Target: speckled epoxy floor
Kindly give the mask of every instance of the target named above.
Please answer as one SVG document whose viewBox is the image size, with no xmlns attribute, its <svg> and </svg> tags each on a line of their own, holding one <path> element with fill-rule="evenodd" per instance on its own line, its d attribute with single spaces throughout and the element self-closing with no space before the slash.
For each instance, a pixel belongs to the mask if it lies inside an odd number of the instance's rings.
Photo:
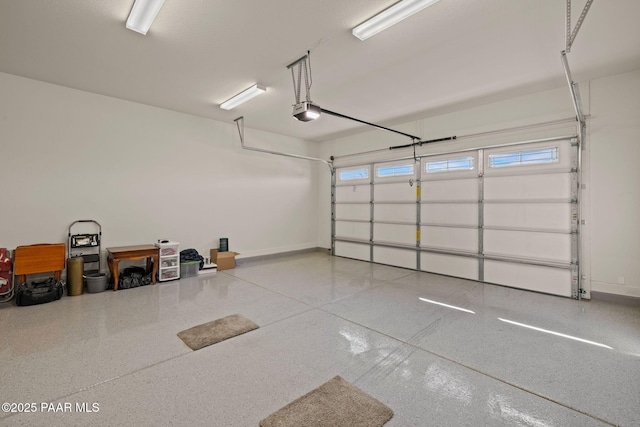
<svg viewBox="0 0 640 427">
<path fill-rule="evenodd" d="M 334 257 L 316 252 L 239 263 L 237 269 L 135 289 L 70 297 L 45 305 L 30 307 L 0 306 L 0 400 L 37 408 L 31 413 L 0 412 L 0 425 L 154 425 L 258 426 L 259 420 L 338 374 L 391 407 L 396 414 L 387 426 L 481 426 L 506 425 L 543 426 L 640 425 L 640 308 L 595 301 L 578 301 Z M 176 335 L 180 330 L 238 312 L 260 325 L 260 330 L 193 352 Z"/>
</svg>

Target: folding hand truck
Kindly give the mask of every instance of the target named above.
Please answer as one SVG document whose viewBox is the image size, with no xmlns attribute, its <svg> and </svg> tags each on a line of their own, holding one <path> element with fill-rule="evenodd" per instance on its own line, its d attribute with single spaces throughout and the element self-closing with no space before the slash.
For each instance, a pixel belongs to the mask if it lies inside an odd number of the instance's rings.
<svg viewBox="0 0 640 427">
<path fill-rule="evenodd" d="M 83 257 L 85 267 L 84 274 L 95 274 L 100 273 L 101 263 L 101 237 L 102 235 L 101 226 L 96 220 L 77 220 L 70 225 L 68 231 L 68 254 L 69 258 L 78 257 Z M 72 228 L 81 223 L 92 223 L 97 226 L 98 234 L 72 234 Z M 87 269 L 87 264 L 93 264 L 94 268 Z"/>
</svg>

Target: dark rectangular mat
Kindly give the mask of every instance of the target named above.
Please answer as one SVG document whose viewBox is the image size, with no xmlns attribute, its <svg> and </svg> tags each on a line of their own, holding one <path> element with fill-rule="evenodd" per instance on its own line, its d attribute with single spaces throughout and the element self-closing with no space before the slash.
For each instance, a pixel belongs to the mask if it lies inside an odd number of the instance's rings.
<svg viewBox="0 0 640 427">
<path fill-rule="evenodd" d="M 235 314 L 190 328 L 180 332 L 176 335 L 181 339 L 193 350 L 197 350 L 202 348 L 219 342 L 245 333 L 258 328 L 259 326 L 245 317 L 239 314 Z"/>
<path fill-rule="evenodd" d="M 382 403 L 340 377 L 336 376 L 331 380 L 285 406 L 260 422 L 260 427 L 297 427 L 301 426 L 310 427 L 371 427 L 382 426 L 393 417 L 393 411 Z"/>
</svg>

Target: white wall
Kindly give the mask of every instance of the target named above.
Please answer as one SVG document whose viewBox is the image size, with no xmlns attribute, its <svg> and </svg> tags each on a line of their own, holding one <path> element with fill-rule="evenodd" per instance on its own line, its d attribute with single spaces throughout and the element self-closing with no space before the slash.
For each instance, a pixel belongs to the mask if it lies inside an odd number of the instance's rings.
<svg viewBox="0 0 640 427">
<path fill-rule="evenodd" d="M 161 237 L 179 241 L 182 249 L 195 248 L 206 255 L 222 236 L 230 238 L 230 249 L 246 255 L 260 255 L 317 246 L 317 166 L 312 162 L 241 150 L 235 123 L 224 123 L 0 73 L 0 175 L 4 184 L 1 191 L 0 246 L 7 247 L 46 242 L 66 242 L 68 226 L 76 219 L 95 219 L 103 226 L 103 247 L 153 243 Z M 305 141 L 246 129 L 246 144 L 312 156 L 317 156 L 317 145 Z"/>
<path fill-rule="evenodd" d="M 591 119 L 590 136 L 591 172 L 590 177 L 591 193 L 591 204 L 590 208 L 591 224 L 592 290 L 640 297 L 640 101 L 640 69 L 632 72 L 591 81 Z"/>
<path fill-rule="evenodd" d="M 583 153 L 583 182 L 588 185 L 583 192 L 583 218 L 587 221 L 582 230 L 582 260 L 583 285 L 589 298 L 591 290 L 640 297 L 640 228 L 637 220 L 640 216 L 640 169 L 635 165 L 640 156 L 640 70 L 582 83 L 580 89 L 585 113 L 590 115 L 587 139 Z M 570 95 L 567 86 L 443 115 L 428 117 L 393 128 L 420 136 L 425 140 L 455 135 L 459 136 L 575 117 Z M 418 153 L 434 153 L 507 142 L 572 134 L 577 130 L 573 123 L 570 123 L 431 144 L 419 149 Z M 409 139 L 379 130 L 371 130 L 360 134 L 323 143 L 320 157 L 339 156 L 409 143 Z M 330 247 L 330 189 L 320 181 L 319 196 L 319 242 L 322 247 Z M 338 158 L 337 165 L 364 160 L 369 161 L 412 155 L 411 150 L 388 151 L 352 158 Z"/>
</svg>

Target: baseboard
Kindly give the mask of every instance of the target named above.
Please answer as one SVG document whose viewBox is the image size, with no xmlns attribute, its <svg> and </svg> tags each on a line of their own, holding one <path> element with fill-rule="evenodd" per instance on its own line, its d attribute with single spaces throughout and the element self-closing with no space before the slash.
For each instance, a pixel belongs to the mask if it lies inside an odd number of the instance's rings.
<svg viewBox="0 0 640 427">
<path fill-rule="evenodd" d="M 595 281 L 591 280 L 591 292 L 603 293 L 636 298 L 640 298 L 640 288 L 623 285 Z"/>
<path fill-rule="evenodd" d="M 640 307 L 640 298 L 622 295 L 593 291 L 591 293 L 591 301 L 601 301 L 630 306 L 635 307 Z"/>
<path fill-rule="evenodd" d="M 241 258 L 236 258 L 236 263 L 241 264 L 246 261 L 252 261 L 276 258 L 307 253 L 318 252 L 328 253 L 328 249 L 324 248 L 316 247 L 310 247 L 310 248 L 291 250 L 266 254 L 249 256 L 244 256 Z"/>
</svg>

